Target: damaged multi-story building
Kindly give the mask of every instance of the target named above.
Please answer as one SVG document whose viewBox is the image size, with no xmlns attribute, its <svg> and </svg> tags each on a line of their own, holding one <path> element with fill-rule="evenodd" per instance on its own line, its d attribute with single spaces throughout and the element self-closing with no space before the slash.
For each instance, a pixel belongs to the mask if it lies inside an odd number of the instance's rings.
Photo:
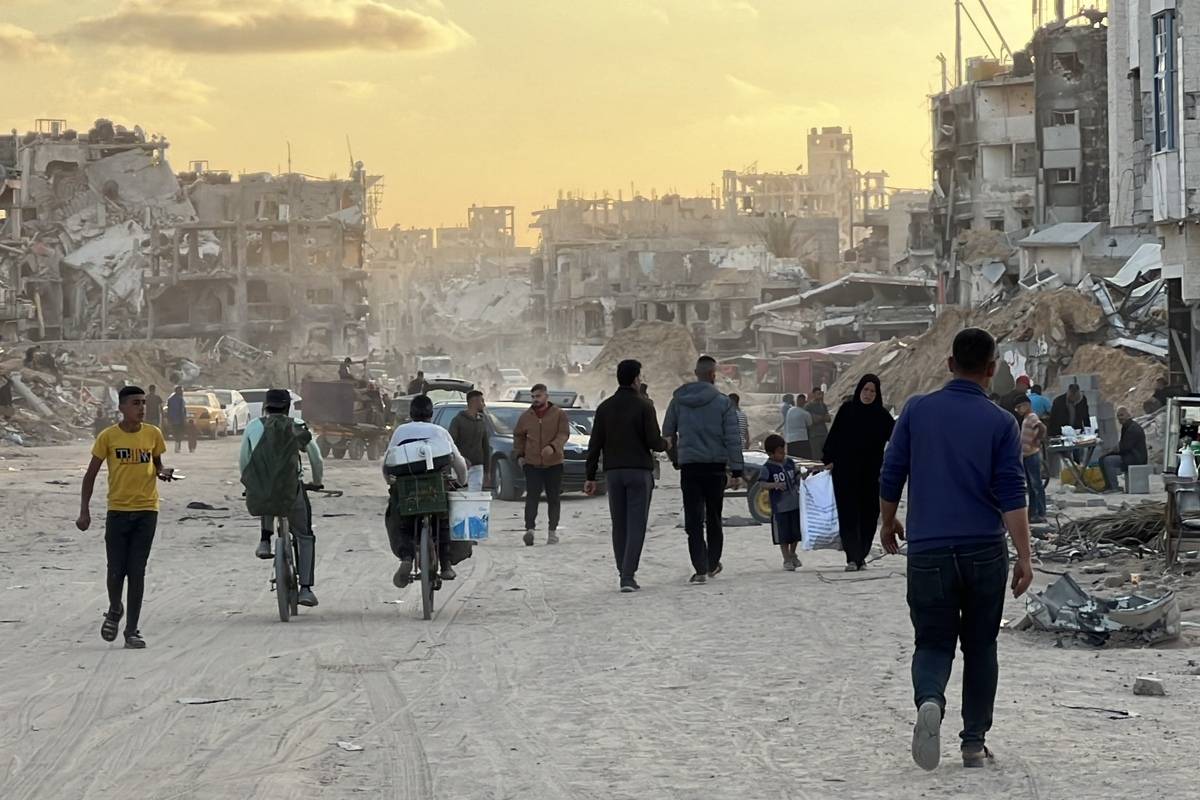
<svg viewBox="0 0 1200 800">
<path fill-rule="evenodd" d="M 34 131 L 0 137 L 0 215 L 0 318 L 7 336 L 45 340 L 162 337 L 216 338 L 229 335 L 264 349 L 325 355 L 364 349 L 368 312 L 363 285 L 364 207 L 371 179 L 358 163 L 346 180 L 317 180 L 298 175 L 249 174 L 236 178 L 198 163 L 176 176 L 166 158 L 167 139 L 99 120 L 86 134 L 70 130 L 64 120 L 38 120 Z"/>
<path fill-rule="evenodd" d="M 1108 211 L 1108 108 L 1107 29 L 1104 12 L 1088 8 L 1072 18 L 1062 14 L 1037 30 L 1028 47 L 1009 58 L 968 58 L 965 82 L 931 97 L 934 195 L 931 208 L 938 237 L 937 253 L 946 301 L 970 306 L 995 295 L 1005 282 L 1013 286 L 1020 278 L 1015 245 L 1032 230 L 1063 223 L 1107 221 Z M 967 262 L 958 253 L 973 232 L 993 231 L 1003 235 L 1009 245 L 1007 258 Z"/>
<path fill-rule="evenodd" d="M 886 171 L 862 172 L 855 169 L 853 134 L 839 126 L 810 129 L 807 138 L 807 170 L 790 172 L 760 172 L 755 164 L 741 171 L 725 170 L 722 177 L 722 198 L 725 211 L 730 216 L 832 217 L 838 220 L 839 247 L 844 251 L 855 246 L 855 226 L 862 223 L 864 212 L 886 208 L 888 199 Z"/>
<path fill-rule="evenodd" d="M 374 229 L 369 233 L 367 267 L 372 313 L 371 346 L 410 352 L 441 349 L 466 355 L 501 350 L 510 344 L 528 341 L 527 317 L 530 310 L 529 248 L 517 245 L 515 207 L 510 205 L 473 205 L 467 209 L 465 225 L 434 228 L 404 228 Z"/>
<path fill-rule="evenodd" d="M 540 231 L 540 245 L 531 262 L 533 318 L 551 342 L 597 347 L 617 332 L 639 321 L 669 321 L 687 326 L 698 349 L 720 354 L 744 352 L 755 347 L 755 334 L 748 324 L 752 307 L 768 299 L 789 295 L 808 287 L 822 265 L 839 263 L 838 219 L 834 216 L 731 213 L 716 199 L 669 195 L 661 197 L 603 198 L 560 197 L 555 208 L 537 212 L 534 227 Z"/>
<path fill-rule="evenodd" d="M 1151 287 L 1161 280 L 1167 289 L 1170 336 L 1169 363 L 1171 385 L 1195 392 L 1200 386 L 1195 377 L 1200 366 L 1200 86 L 1200 0 L 1128 0 L 1110 3 L 1108 20 L 1110 185 L 1110 217 L 1112 226 L 1143 228 L 1153 231 L 1161 244 L 1160 257 L 1144 264 L 1136 281 Z"/>
<path fill-rule="evenodd" d="M 211 337 L 227 333 L 264 349 L 320 356 L 366 351 L 369 310 L 365 285 L 364 252 L 366 192 L 373 181 L 358 162 L 348 179 L 320 180 L 297 174 L 246 174 L 234 178 L 227 173 L 207 169 L 180 174 L 183 190 L 195 210 L 194 220 L 152 229 L 149 256 L 147 329 L 150 335 Z"/>
</svg>

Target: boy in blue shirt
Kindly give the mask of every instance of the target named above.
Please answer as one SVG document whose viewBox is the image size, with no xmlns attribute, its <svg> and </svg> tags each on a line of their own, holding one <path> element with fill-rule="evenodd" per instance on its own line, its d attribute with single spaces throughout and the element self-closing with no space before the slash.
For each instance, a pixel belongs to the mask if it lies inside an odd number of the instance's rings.
<svg viewBox="0 0 1200 800">
<path fill-rule="evenodd" d="M 797 545 L 801 539 L 797 469 L 795 462 L 786 455 L 786 443 L 780 435 L 772 434 L 764 441 L 764 447 L 770 458 L 763 467 L 759 479 L 769 492 L 772 509 L 772 534 L 774 543 L 780 547 L 785 571 L 794 571 L 802 565 L 796 553 Z"/>
</svg>

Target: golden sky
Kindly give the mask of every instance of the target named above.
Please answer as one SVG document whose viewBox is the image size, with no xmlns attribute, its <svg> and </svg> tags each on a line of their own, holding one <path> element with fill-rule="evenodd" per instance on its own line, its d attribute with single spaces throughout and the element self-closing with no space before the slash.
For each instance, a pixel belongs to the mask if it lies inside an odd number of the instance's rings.
<svg viewBox="0 0 1200 800">
<path fill-rule="evenodd" d="M 553 205 L 559 189 L 587 194 L 636 190 L 708 195 L 724 168 L 794 169 L 804 164 L 807 128 L 840 124 L 856 134 L 856 167 L 887 170 L 895 187 L 929 185 L 927 95 L 939 87 L 938 51 L 953 55 L 954 0 L 320 0 L 0 0 L 0 126 L 27 130 L 37 117 L 57 117 L 84 131 L 98 115 L 169 136 L 171 162 L 179 170 L 194 158 L 233 172 L 284 170 L 290 141 L 294 170 L 319 176 L 348 172 L 347 134 L 355 157 L 386 178 L 381 223 L 420 226 L 463 224 L 469 204 L 516 204 L 522 230 L 532 210 Z M 990 0 L 991 11 L 1014 49 L 1021 49 L 1031 35 L 1030 0 Z M 965 55 L 987 52 L 964 19 Z M 976 0 L 965 4 L 981 26 L 988 26 Z"/>
</svg>

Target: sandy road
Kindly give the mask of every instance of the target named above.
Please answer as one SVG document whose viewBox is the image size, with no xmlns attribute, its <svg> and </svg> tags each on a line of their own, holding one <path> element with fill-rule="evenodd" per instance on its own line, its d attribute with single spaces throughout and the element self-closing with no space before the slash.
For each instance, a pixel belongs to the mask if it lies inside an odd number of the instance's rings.
<svg viewBox="0 0 1200 800">
<path fill-rule="evenodd" d="M 383 493 L 375 466 L 332 463 L 326 483 L 346 491 L 344 498 L 315 501 L 320 607 L 281 625 L 269 587 L 269 564 L 252 558 L 257 526 L 242 513 L 234 466 L 236 442 L 220 442 L 166 461 L 190 477 L 166 488 L 141 625 L 150 648 L 136 653 L 102 642 L 97 633 L 104 605 L 102 525 L 85 535 L 72 528 L 86 447 L 0 450 L 0 798 L 459 798 L 1006 798 L 1195 798 L 1200 678 L 1189 675 L 1193 649 L 1102 651 L 1062 647 L 1027 634 L 1002 635 L 1002 686 L 991 744 L 1000 757 L 997 768 L 965 774 L 953 757 L 956 710 L 948 720 L 944 767 L 924 774 L 909 761 L 909 633 L 898 559 L 879 561 L 863 580 L 840 573 L 838 553 L 811 554 L 798 574 L 781 572 L 764 527 L 730 530 L 725 574 L 705 587 L 689 587 L 685 542 L 676 526 L 677 489 L 658 491 L 638 595 L 616 594 L 604 501 L 572 498 L 565 502 L 563 545 L 521 547 L 517 504 L 494 505 L 496 533 L 440 595 L 434 621 L 419 620 L 415 592 L 391 587 L 393 563 L 382 527 Z M 1134 697 L 1127 686 L 1149 671 L 1167 678 L 1169 698 Z M 1063 704 L 1126 709 L 1141 715 L 1123 722 Z M 185 697 L 237 698 L 213 705 L 179 705 Z M 187 511 L 191 499 L 232 510 Z M 338 740 L 360 744 L 360 753 L 339 750 Z M 102 520 L 101 487 L 92 514 Z"/>
</svg>

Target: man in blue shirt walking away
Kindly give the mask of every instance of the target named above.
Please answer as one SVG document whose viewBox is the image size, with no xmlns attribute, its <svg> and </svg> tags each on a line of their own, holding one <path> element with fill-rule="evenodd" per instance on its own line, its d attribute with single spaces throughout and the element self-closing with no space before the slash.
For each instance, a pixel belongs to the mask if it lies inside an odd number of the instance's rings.
<svg viewBox="0 0 1200 800">
<path fill-rule="evenodd" d="M 960 643 L 964 658 L 961 748 L 964 767 L 982 767 L 991 756 L 984 742 L 991 725 L 998 679 L 997 640 L 1003 610 L 1008 564 L 1006 529 L 1018 554 L 1011 583 L 1014 598 L 1023 594 L 1032 582 L 1031 549 L 1019 431 L 1013 416 L 990 401 L 987 394 L 997 365 L 996 342 L 988 332 L 970 327 L 957 334 L 948 367 L 955 377 L 939 391 L 910 399 L 896 425 L 881 472 L 882 543 L 886 552 L 896 554 L 907 532 L 896 516 L 903 489 L 908 483 L 907 539 L 908 543 L 907 597 L 915 638 L 912 672 L 917 716 L 912 745 L 913 760 L 924 769 L 933 770 L 940 762 L 940 728 L 946 705 L 945 692 L 951 673 L 956 643 Z"/>
</svg>

